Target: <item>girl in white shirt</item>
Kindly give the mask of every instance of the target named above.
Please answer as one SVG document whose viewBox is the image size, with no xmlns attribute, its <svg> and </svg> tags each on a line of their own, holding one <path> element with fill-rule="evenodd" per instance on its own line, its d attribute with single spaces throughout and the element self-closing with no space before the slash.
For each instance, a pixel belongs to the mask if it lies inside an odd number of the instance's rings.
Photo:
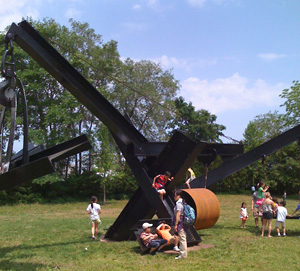
<svg viewBox="0 0 300 271">
<path fill-rule="evenodd" d="M 245 228 L 245 224 L 247 219 L 248 219 L 248 215 L 247 211 L 246 204 L 244 201 L 241 205 L 241 208 L 239 217 L 241 220 L 241 228 Z"/>
<path fill-rule="evenodd" d="M 100 213 L 101 215 L 101 208 L 99 204 L 97 202 L 97 198 L 96 196 L 92 196 L 91 200 L 91 204 L 88 205 L 87 210 L 88 214 L 90 214 L 91 222 L 91 226 L 92 240 L 95 240 L 95 237 L 97 237 L 98 231 L 98 226 L 101 222 L 99 215 Z"/>
</svg>

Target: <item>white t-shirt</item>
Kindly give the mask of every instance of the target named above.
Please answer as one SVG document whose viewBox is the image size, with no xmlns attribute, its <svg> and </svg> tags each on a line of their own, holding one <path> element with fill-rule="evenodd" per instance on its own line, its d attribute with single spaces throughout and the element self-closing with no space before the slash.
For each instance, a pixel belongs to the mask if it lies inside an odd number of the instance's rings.
<svg viewBox="0 0 300 271">
<path fill-rule="evenodd" d="M 277 211 L 277 221 L 280 222 L 285 222 L 287 214 L 287 210 L 286 208 L 282 206 L 278 206 Z"/>
<path fill-rule="evenodd" d="M 101 209 L 100 205 L 96 203 L 93 203 L 93 207 L 92 209 L 91 204 L 88 205 L 87 210 L 87 211 L 92 213 L 90 213 L 91 217 L 91 220 L 95 220 L 99 219 L 99 212 Z"/>
<path fill-rule="evenodd" d="M 183 213 L 183 207 L 184 209 L 183 204 L 183 200 L 181 197 L 176 203 L 176 209 L 175 214 L 176 216 L 176 212 L 179 211 L 180 211 L 182 215 Z"/>
<path fill-rule="evenodd" d="M 241 212 L 239 216 L 240 219 L 244 217 L 248 217 L 247 214 L 247 208 L 241 208 Z"/>
</svg>

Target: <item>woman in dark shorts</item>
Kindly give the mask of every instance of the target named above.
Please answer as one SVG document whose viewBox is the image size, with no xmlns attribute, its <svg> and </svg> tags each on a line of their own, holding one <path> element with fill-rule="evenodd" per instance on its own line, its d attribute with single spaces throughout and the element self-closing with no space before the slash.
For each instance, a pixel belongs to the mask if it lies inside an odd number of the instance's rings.
<svg viewBox="0 0 300 271">
<path fill-rule="evenodd" d="M 264 232 L 267 224 L 268 222 L 268 237 L 272 237 L 271 234 L 272 227 L 273 211 L 273 203 L 272 198 L 269 192 L 266 192 L 265 195 L 266 198 L 264 200 L 262 204 L 263 213 L 262 232 L 261 236 L 263 237 L 264 236 Z"/>
</svg>

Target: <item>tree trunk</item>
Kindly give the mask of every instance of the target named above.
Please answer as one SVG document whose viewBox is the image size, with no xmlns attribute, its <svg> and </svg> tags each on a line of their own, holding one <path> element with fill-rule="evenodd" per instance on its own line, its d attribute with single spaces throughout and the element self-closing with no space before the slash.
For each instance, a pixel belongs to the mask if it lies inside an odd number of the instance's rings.
<svg viewBox="0 0 300 271">
<path fill-rule="evenodd" d="M 67 179 L 68 175 L 69 166 L 69 162 L 70 158 L 69 157 L 66 159 L 65 172 L 65 179 Z"/>
</svg>

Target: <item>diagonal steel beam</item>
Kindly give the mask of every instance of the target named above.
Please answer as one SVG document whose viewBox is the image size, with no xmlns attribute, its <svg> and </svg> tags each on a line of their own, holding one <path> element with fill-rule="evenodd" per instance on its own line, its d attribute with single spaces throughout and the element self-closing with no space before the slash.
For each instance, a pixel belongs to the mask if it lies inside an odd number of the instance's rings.
<svg viewBox="0 0 300 271">
<path fill-rule="evenodd" d="M 298 140 L 300 136 L 300 125 L 299 125 L 279 135 L 263 144 L 248 152 L 242 155 L 238 156 L 224 165 L 220 167 L 209 172 L 207 178 L 207 186 L 213 185 L 214 183 L 218 182 L 242 169 L 259 160 L 265 155 L 267 156 L 277 151 L 281 148 L 292 143 L 293 142 Z M 205 183 L 205 176 L 201 176 L 201 177 L 194 180 L 190 183 L 192 188 L 199 188 L 204 187 Z"/>
<path fill-rule="evenodd" d="M 81 103 L 93 114 L 98 118 L 125 144 L 134 144 L 139 148 L 143 148 L 143 145 L 148 142 L 146 138 L 110 103 L 61 55 L 28 23 L 25 20 L 18 24 L 12 24 L 6 35 L 6 40 L 11 34 L 14 38 L 14 41 L 46 70 Z"/>
<path fill-rule="evenodd" d="M 34 179 L 54 172 L 53 162 L 57 162 L 57 161 L 65 158 L 80 152 L 85 151 L 91 148 L 91 145 L 88 140 L 86 135 L 83 135 L 76 138 L 44 150 L 40 148 L 33 153 L 34 154 L 29 153 L 29 163 L 24 165 L 22 163 L 22 156 L 20 153 L 19 157 L 15 157 L 15 161 L 13 161 L 9 171 L 1 174 L 0 177 L 0 190 L 3 190 L 11 188 L 14 186 L 23 184 L 28 183 Z"/>
<path fill-rule="evenodd" d="M 172 218 L 173 214 L 174 200 L 170 195 L 166 195 L 166 200 L 162 202 L 157 192 L 152 186 L 152 182 L 153 178 L 156 174 L 163 173 L 167 170 L 171 170 L 173 175 L 175 178 L 167 187 L 167 191 L 171 192 L 176 186 L 187 169 L 206 145 L 206 143 L 202 143 L 198 144 L 188 138 L 180 132 L 175 132 L 157 159 L 153 163 L 152 167 L 147 169 L 144 163 L 138 160 L 134 153 L 127 150 L 124 155 L 133 173 L 138 181 L 140 187 L 135 193 L 123 210 L 112 226 L 111 226 L 104 237 L 115 240 L 126 240 L 133 236 L 134 228 L 138 221 L 144 219 L 151 219 L 155 213 L 160 218 Z M 189 235 L 193 240 L 197 239 L 197 233 L 193 228 L 189 230 Z M 125 147 L 116 137 L 115 139 L 122 152 Z"/>
</svg>

